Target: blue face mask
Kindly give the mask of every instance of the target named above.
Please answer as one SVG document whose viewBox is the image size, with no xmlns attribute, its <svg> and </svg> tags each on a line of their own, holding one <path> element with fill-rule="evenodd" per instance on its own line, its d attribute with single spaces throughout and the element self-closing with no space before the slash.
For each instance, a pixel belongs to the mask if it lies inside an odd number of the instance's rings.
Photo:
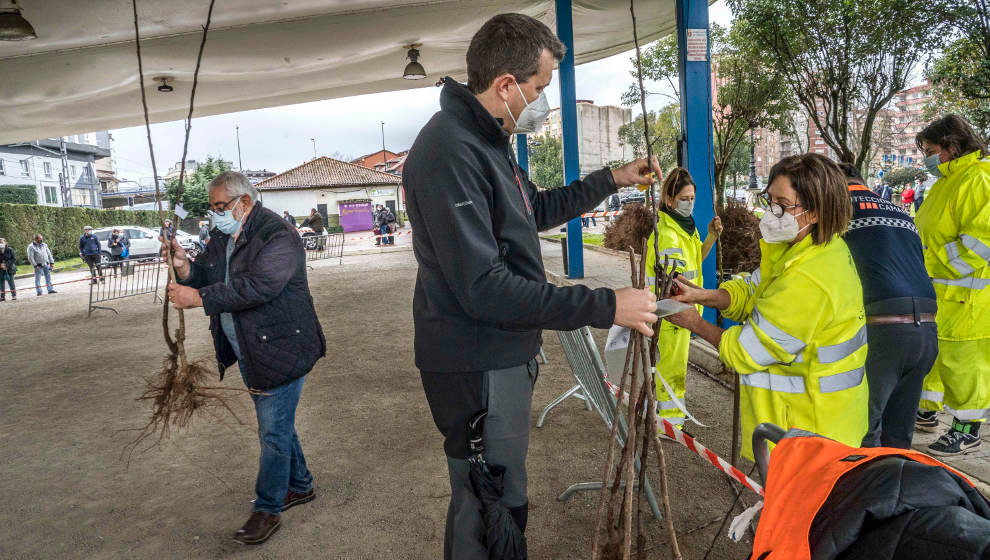
<svg viewBox="0 0 990 560">
<path fill-rule="evenodd" d="M 233 208 L 224 212 L 223 215 L 218 214 L 212 211 L 210 213 L 217 229 L 226 234 L 231 235 L 238 231 L 241 225 L 241 220 L 235 219 L 233 215 Z"/>
<path fill-rule="evenodd" d="M 936 177 L 941 177 L 943 176 L 938 166 L 941 164 L 940 155 L 938 153 L 927 156 L 924 160 L 924 164 L 930 174 Z"/>
</svg>

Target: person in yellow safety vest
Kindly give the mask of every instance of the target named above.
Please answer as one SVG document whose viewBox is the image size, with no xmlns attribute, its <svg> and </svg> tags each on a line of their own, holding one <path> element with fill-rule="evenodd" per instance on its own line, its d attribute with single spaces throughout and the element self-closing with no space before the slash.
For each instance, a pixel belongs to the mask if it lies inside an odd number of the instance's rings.
<svg viewBox="0 0 990 560">
<path fill-rule="evenodd" d="M 676 167 L 666 176 L 661 189 L 661 204 L 656 232 L 648 238 L 646 267 L 649 284 L 653 285 L 655 265 L 658 259 L 662 267 L 664 257 L 668 257 L 676 266 L 676 270 L 682 277 L 702 286 L 702 262 L 708 255 L 722 229 L 721 220 L 716 216 L 708 225 L 708 234 L 703 245 L 692 216 L 696 195 L 696 186 L 688 171 L 681 167 Z M 678 400 L 684 403 L 686 388 L 686 373 L 691 332 L 668 322 L 662 322 L 658 338 L 659 358 L 656 368 L 670 386 Z M 685 421 L 684 414 L 661 382 L 657 378 L 657 407 L 660 415 L 680 428 Z"/>
<path fill-rule="evenodd" d="M 924 384 L 916 426 L 927 431 L 938 430 L 937 411 L 943 407 L 954 416 L 951 428 L 928 448 L 932 454 L 943 456 L 952 456 L 973 451 L 981 445 L 979 430 L 990 412 L 990 162 L 985 144 L 964 119 L 955 115 L 948 115 L 930 124 L 917 135 L 916 143 L 926 156 L 925 164 L 931 174 L 939 178 L 929 189 L 915 221 L 922 239 L 925 265 L 935 287 L 939 351 L 936 361 Z"/>
<path fill-rule="evenodd" d="M 761 265 L 751 276 L 723 283 L 719 290 L 706 290 L 680 278 L 676 280 L 678 292 L 674 299 L 724 310 L 725 317 L 747 323 L 724 330 L 707 322 L 693 308 L 665 319 L 690 330 L 717 347 L 723 363 L 737 372 L 741 387 L 740 414 L 744 458 L 753 459 L 750 436 L 757 425 L 764 422 L 807 430 L 857 448 L 868 428 L 868 390 L 864 367 L 867 355 L 866 331 L 862 287 L 848 247 L 841 237 L 851 220 L 852 209 L 844 175 L 835 163 L 816 153 L 788 157 L 775 164 L 769 174 L 769 189 L 759 197 L 766 210 L 761 221 Z"/>
</svg>

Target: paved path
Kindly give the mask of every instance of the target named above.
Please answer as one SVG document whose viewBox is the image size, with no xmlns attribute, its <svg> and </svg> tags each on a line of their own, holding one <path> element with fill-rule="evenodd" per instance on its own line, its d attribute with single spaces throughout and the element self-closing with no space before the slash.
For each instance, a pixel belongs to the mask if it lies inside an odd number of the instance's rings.
<svg viewBox="0 0 990 560">
<path fill-rule="evenodd" d="M 584 253 L 585 278 L 578 280 L 571 280 L 593 287 L 603 287 L 620 288 L 630 285 L 629 268 L 628 260 L 619 256 L 586 249 Z M 958 457 L 946 459 L 944 462 L 966 474 L 973 480 L 985 495 L 990 496 L 990 430 L 984 430 L 982 435 L 984 442 L 979 451 Z M 563 268 L 560 244 L 542 240 L 541 244 L 545 267 L 551 279 L 562 276 Z M 939 415 L 942 426 L 939 432 L 934 434 L 919 431 L 915 433 L 914 448 L 927 453 L 927 446 L 949 427 L 952 416 L 944 413 Z"/>
</svg>

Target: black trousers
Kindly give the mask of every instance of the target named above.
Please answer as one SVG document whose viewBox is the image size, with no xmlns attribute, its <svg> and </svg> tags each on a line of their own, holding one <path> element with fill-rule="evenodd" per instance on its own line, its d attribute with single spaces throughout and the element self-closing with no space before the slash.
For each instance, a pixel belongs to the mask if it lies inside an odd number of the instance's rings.
<svg viewBox="0 0 990 560">
<path fill-rule="evenodd" d="M 938 353 L 937 328 L 935 323 L 923 323 L 919 325 L 911 324 L 867 325 L 869 349 L 865 368 L 869 386 L 869 429 L 862 442 L 863 447 L 891 447 L 907 449 L 911 447 L 915 417 L 925 377 L 931 369 Z"/>
<path fill-rule="evenodd" d="M 92 277 L 95 281 L 98 277 L 102 276 L 102 272 L 101 255 L 97 254 L 98 255 L 84 255 L 83 258 L 84 262 L 88 265 Z"/>
<path fill-rule="evenodd" d="M 521 529 L 525 531 L 528 511 L 526 459 L 529 444 L 532 393 L 538 374 L 538 366 L 535 359 L 519 366 L 482 372 L 452 373 L 421 372 L 421 377 L 434 420 L 443 437 L 451 489 L 451 495 L 445 527 L 444 556 L 445 560 L 488 560 L 481 503 L 474 493 L 470 480 L 468 421 L 481 409 L 488 409 L 483 431 L 486 459 L 490 464 L 504 466 L 506 470 L 503 480 L 505 492 L 501 499 Z"/>
</svg>

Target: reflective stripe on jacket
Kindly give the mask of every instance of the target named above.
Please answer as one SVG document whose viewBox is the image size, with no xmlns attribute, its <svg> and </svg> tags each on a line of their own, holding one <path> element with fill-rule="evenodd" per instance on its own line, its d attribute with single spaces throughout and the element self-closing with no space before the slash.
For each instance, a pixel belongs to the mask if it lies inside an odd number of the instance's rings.
<svg viewBox="0 0 990 560">
<path fill-rule="evenodd" d="M 924 247 L 925 264 L 934 284 L 938 305 L 937 320 L 940 338 L 951 340 L 972 340 L 990 337 L 990 236 L 990 159 L 981 159 L 983 154 L 977 151 L 939 165 L 943 176 L 927 191 L 925 203 L 918 212 L 916 222 Z"/>
<path fill-rule="evenodd" d="M 927 465 L 942 467 L 957 475 L 971 486 L 971 482 L 959 472 L 924 454 L 913 450 L 886 448 L 854 448 L 826 438 L 798 430 L 790 430 L 771 453 L 765 492 L 765 501 L 757 530 L 751 557 L 770 560 L 799 560 L 811 558 L 809 536 L 813 521 L 835 485 L 843 475 L 876 459 L 896 455 Z M 878 511 L 875 516 L 881 517 L 888 512 Z"/>
<path fill-rule="evenodd" d="M 646 268 L 649 285 L 653 285 L 654 267 L 657 259 L 662 265 L 665 255 L 677 266 L 676 270 L 686 279 L 699 286 L 702 285 L 701 269 L 702 263 L 702 243 L 697 229 L 690 235 L 666 213 L 659 211 L 656 244 L 654 242 L 654 234 L 650 235 L 647 244 L 647 257 Z M 654 245 L 659 249 L 659 259 L 655 258 Z"/>
<path fill-rule="evenodd" d="M 825 245 L 814 245 L 810 235 L 793 245 L 761 242 L 761 266 L 751 276 L 723 283 L 720 287 L 731 295 L 731 303 L 724 313 L 727 318 L 747 323 L 726 329 L 719 348 L 720 358 L 725 364 L 739 373 L 741 388 L 741 420 L 743 436 L 743 456 L 752 459 L 750 436 L 755 426 L 763 422 L 809 430 L 851 445 L 858 445 L 867 428 L 868 392 L 864 374 L 867 346 L 862 288 L 847 245 L 838 235 Z"/>
</svg>

